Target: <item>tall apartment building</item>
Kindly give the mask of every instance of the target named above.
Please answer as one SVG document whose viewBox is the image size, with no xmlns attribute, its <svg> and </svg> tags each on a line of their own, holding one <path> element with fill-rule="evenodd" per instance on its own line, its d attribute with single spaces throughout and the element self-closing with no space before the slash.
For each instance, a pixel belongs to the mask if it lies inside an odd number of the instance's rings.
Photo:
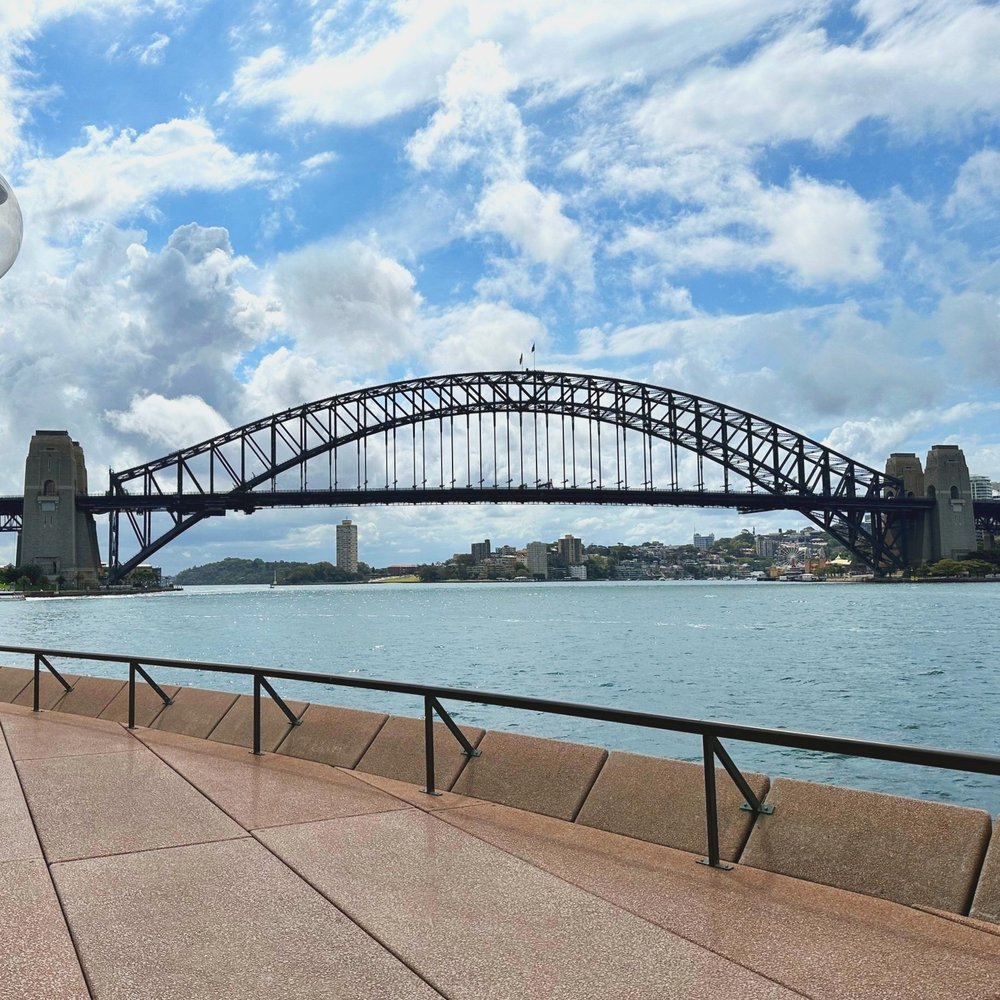
<svg viewBox="0 0 1000 1000">
<path fill-rule="evenodd" d="M 693 533 L 693 546 L 700 551 L 708 551 L 715 542 L 715 538 L 714 534 L 702 535 L 698 533 Z"/>
<path fill-rule="evenodd" d="M 970 481 L 972 497 L 973 502 L 980 500 L 993 500 L 993 487 L 990 477 L 981 475 L 970 475 Z M 983 543 L 985 539 L 985 532 L 981 529 L 976 529 L 976 535 L 977 543 Z"/>
<path fill-rule="evenodd" d="M 538 577 L 547 578 L 548 574 L 547 562 L 548 556 L 548 548 L 545 542 L 530 542 L 527 547 L 527 566 L 528 574 L 533 577 Z"/>
<path fill-rule="evenodd" d="M 574 565 L 583 563 L 582 540 L 567 533 L 565 536 L 558 541 L 558 551 L 560 556 L 567 565 Z"/>
<path fill-rule="evenodd" d="M 358 527 L 348 519 L 344 519 L 336 528 L 336 565 L 338 569 L 352 574 L 357 572 L 358 564 Z"/>
<path fill-rule="evenodd" d="M 471 555 L 474 564 L 480 564 L 491 556 L 491 544 L 489 539 L 486 539 L 482 542 L 471 543 Z"/>
</svg>

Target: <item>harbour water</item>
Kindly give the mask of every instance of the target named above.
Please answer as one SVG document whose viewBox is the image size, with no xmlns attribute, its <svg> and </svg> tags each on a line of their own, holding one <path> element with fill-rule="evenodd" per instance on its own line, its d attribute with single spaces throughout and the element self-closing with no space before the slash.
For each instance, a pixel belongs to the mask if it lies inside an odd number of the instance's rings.
<svg viewBox="0 0 1000 1000">
<path fill-rule="evenodd" d="M 372 585 L 293 588 L 197 587 L 162 595 L 0 602 L 0 633 L 5 644 L 237 663 L 423 682 L 862 738 L 997 754 L 1000 680 L 998 669 L 1000 584 L 889 586 L 868 585 L 650 582 L 642 583 Z M 734 742 L 728 748 L 742 768 L 963 804 L 1000 812 L 1000 779 Z M 700 756 L 697 738 L 456 702 L 447 706 L 459 722 L 694 760 Z M 283 696 L 420 716 L 418 698 L 287 683 L 278 689 Z M 211 688 L 249 690 L 243 678 L 159 670 L 156 678 Z M 84 672 L 124 677 L 122 669 L 92 662 Z"/>
</svg>

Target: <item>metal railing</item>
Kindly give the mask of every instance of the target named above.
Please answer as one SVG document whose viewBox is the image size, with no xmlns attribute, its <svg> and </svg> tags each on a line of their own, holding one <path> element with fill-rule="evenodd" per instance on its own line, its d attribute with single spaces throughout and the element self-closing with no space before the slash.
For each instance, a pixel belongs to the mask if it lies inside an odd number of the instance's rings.
<svg viewBox="0 0 1000 1000">
<path fill-rule="evenodd" d="M 708 857 L 702 863 L 717 869 L 730 868 L 720 860 L 715 764 L 719 762 L 747 800 L 741 807 L 757 816 L 773 814 L 774 807 L 761 801 L 721 743 L 723 739 L 968 772 L 1000 776 L 1000 756 L 921 747 L 658 714 L 460 688 L 245 665 L 1 645 L 0 652 L 31 656 L 34 662 L 33 709 L 39 711 L 41 667 L 45 667 L 67 692 L 74 688 L 50 662 L 50 658 L 127 664 L 129 697 L 128 728 L 135 728 L 136 674 L 146 681 L 166 706 L 173 702 L 145 669 L 156 667 L 248 676 L 253 678 L 253 713 L 252 754 L 261 755 L 261 692 L 265 690 L 293 727 L 302 723 L 270 684 L 273 679 L 418 696 L 423 698 L 426 792 L 436 796 L 434 753 L 434 715 L 440 718 L 468 757 L 480 756 L 442 705 L 443 700 L 480 704 L 697 735 L 702 739 Z"/>
</svg>

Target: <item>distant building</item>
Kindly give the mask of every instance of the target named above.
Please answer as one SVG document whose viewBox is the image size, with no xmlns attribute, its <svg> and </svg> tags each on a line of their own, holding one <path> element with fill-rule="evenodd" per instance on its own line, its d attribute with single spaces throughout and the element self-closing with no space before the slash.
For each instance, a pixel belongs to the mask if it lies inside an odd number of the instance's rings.
<svg viewBox="0 0 1000 1000">
<path fill-rule="evenodd" d="M 973 502 L 980 500 L 993 500 L 993 485 L 990 477 L 981 475 L 970 475 L 970 481 L 972 497 Z M 981 529 L 976 528 L 976 535 L 977 543 L 984 543 L 987 534 Z"/>
<path fill-rule="evenodd" d="M 714 534 L 702 535 L 698 533 L 694 533 L 693 538 L 693 546 L 700 551 L 708 551 L 715 542 L 715 538 Z"/>
<path fill-rule="evenodd" d="M 563 538 L 558 541 L 558 552 L 563 561 L 568 565 L 575 565 L 583 563 L 583 549 L 582 540 L 567 533 Z"/>
<path fill-rule="evenodd" d="M 781 543 L 779 538 L 775 536 L 761 535 L 755 536 L 755 546 L 757 555 L 764 558 L 775 558 L 779 556 L 781 547 Z"/>
<path fill-rule="evenodd" d="M 471 550 L 472 559 L 474 564 L 478 564 L 483 562 L 491 556 L 491 544 L 489 539 L 486 539 L 482 542 L 472 543 Z"/>
<path fill-rule="evenodd" d="M 348 519 L 344 519 L 336 528 L 336 565 L 338 569 L 351 574 L 357 573 L 358 565 L 358 527 Z"/>
<path fill-rule="evenodd" d="M 578 565 L 571 565 L 568 570 L 569 576 L 570 579 L 583 580 L 587 580 L 587 566 L 582 564 Z"/>
<path fill-rule="evenodd" d="M 545 542 L 530 542 L 527 547 L 527 568 L 529 576 L 547 578 L 548 574 L 548 548 Z"/>
</svg>

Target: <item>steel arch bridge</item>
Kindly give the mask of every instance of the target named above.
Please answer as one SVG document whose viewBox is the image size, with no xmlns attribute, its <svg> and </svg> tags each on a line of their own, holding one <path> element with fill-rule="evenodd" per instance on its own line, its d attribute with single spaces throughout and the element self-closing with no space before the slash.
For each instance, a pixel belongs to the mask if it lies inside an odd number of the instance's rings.
<svg viewBox="0 0 1000 1000">
<path fill-rule="evenodd" d="M 117 581 L 173 539 L 207 517 L 262 508 L 369 504 L 542 503 L 721 506 L 746 512 L 785 509 L 799 511 L 880 573 L 906 566 L 906 552 L 900 551 L 901 519 L 921 515 L 934 501 L 904 496 L 902 482 L 781 425 L 734 407 L 679 391 L 623 379 L 583 374 L 520 370 L 413 378 L 340 394 L 282 411 L 134 468 L 112 473 L 107 496 L 78 497 L 78 507 L 110 516 L 109 575 Z M 130 529 L 138 550 L 126 560 L 119 559 L 123 528 Z"/>
</svg>

